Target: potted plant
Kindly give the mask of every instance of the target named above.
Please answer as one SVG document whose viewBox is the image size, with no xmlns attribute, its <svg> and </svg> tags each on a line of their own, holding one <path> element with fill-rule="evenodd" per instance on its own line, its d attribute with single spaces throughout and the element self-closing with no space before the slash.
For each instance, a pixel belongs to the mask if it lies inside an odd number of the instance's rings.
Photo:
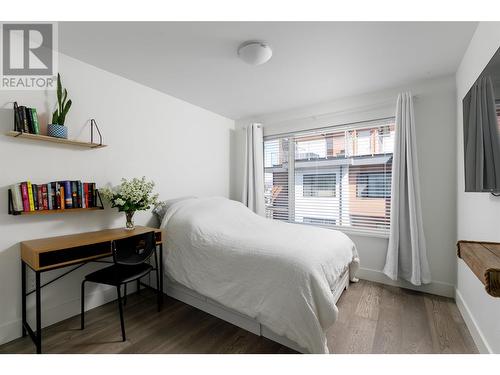
<svg viewBox="0 0 500 375">
<path fill-rule="evenodd" d="M 54 137 L 67 139 L 68 135 L 67 127 L 64 125 L 66 116 L 72 104 L 72 100 L 67 100 L 67 94 L 68 94 L 66 89 L 63 91 L 60 74 L 58 72 L 57 81 L 57 107 L 53 114 L 52 118 L 52 122 L 47 126 L 47 135 Z"/>
<path fill-rule="evenodd" d="M 152 205 L 156 205 L 158 200 L 158 194 L 153 194 L 154 182 L 147 182 L 144 176 L 141 179 L 135 178 L 128 180 L 123 177 L 120 185 L 114 188 L 107 188 L 99 189 L 105 199 L 110 201 L 112 207 L 117 207 L 120 212 L 125 212 L 126 216 L 126 230 L 132 230 L 135 228 L 133 218 L 135 212 L 150 209 Z"/>
</svg>

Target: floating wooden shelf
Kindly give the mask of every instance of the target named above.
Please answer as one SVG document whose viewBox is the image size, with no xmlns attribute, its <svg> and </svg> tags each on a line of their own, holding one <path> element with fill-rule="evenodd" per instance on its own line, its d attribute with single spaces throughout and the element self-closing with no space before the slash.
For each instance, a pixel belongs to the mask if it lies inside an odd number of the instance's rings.
<svg viewBox="0 0 500 375">
<path fill-rule="evenodd" d="M 14 131 L 11 130 L 4 134 L 7 136 L 18 138 L 34 140 L 35 141 L 51 142 L 55 143 L 71 145 L 81 147 L 93 149 L 98 148 L 106 147 L 106 145 L 102 144 L 93 143 L 74 140 L 52 137 L 44 135 L 25 133 Z"/>
<path fill-rule="evenodd" d="M 484 285 L 487 293 L 494 297 L 500 297 L 500 243 L 472 241 L 458 241 L 457 246 L 457 256 L 463 260 Z"/>
<path fill-rule="evenodd" d="M 53 214 L 57 214 L 73 212 L 92 211 L 99 210 L 103 210 L 103 208 L 99 207 L 92 207 L 90 208 L 70 208 L 66 209 L 46 210 L 41 210 L 25 212 L 18 212 L 14 215 L 38 215 Z"/>
</svg>

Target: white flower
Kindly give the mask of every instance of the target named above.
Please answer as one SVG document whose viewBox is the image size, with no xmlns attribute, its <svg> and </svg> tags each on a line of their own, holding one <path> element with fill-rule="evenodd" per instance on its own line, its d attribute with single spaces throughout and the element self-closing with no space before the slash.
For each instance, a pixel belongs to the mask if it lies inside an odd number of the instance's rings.
<svg viewBox="0 0 500 375">
<path fill-rule="evenodd" d="M 156 204 L 158 200 L 158 194 L 153 194 L 154 182 L 147 182 L 144 176 L 140 179 L 134 178 L 130 181 L 123 178 L 121 184 L 114 189 L 104 188 L 101 191 L 104 198 L 110 201 L 113 207 L 117 207 L 124 208 L 124 210 L 130 211 L 145 210 Z"/>
<path fill-rule="evenodd" d="M 121 206 L 125 205 L 126 202 L 122 199 L 121 198 L 117 198 L 114 200 L 114 204 L 117 206 Z"/>
</svg>

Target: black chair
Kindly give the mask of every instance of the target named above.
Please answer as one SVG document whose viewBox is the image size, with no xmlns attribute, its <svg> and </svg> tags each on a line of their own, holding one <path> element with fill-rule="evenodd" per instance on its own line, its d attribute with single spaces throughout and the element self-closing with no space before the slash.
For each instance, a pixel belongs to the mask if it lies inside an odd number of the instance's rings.
<svg viewBox="0 0 500 375">
<path fill-rule="evenodd" d="M 81 286 L 81 329 L 84 330 L 84 314 L 85 282 L 91 282 L 115 286 L 117 290 L 118 303 L 123 341 L 126 341 L 121 290 L 121 286 L 124 285 L 124 297 L 126 301 L 126 286 L 128 282 L 137 281 L 138 290 L 140 286 L 139 280 L 154 270 L 156 271 L 156 279 L 158 298 L 158 309 L 160 309 L 160 304 L 161 298 L 159 284 L 159 271 L 158 258 L 155 249 L 156 245 L 155 236 L 154 231 L 130 237 L 112 242 L 113 265 L 107 267 L 91 273 L 85 276 Z M 153 254 L 155 256 L 155 269 L 147 262 Z"/>
</svg>

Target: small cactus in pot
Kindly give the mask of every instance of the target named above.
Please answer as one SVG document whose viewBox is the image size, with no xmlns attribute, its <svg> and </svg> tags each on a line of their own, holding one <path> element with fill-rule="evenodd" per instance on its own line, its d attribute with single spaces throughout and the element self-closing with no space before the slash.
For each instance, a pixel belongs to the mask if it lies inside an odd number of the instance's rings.
<svg viewBox="0 0 500 375">
<path fill-rule="evenodd" d="M 66 116 L 72 104 L 72 100 L 67 100 L 68 93 L 66 89 L 63 90 L 60 74 L 58 72 L 57 81 L 57 107 L 53 114 L 52 118 L 52 122 L 48 125 L 47 130 L 47 134 L 54 137 L 67 139 L 68 135 L 67 127 L 64 125 Z"/>
</svg>

